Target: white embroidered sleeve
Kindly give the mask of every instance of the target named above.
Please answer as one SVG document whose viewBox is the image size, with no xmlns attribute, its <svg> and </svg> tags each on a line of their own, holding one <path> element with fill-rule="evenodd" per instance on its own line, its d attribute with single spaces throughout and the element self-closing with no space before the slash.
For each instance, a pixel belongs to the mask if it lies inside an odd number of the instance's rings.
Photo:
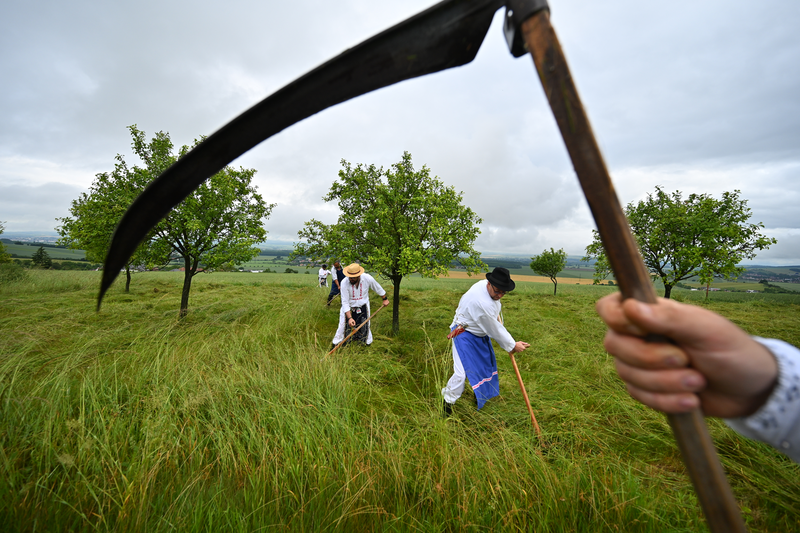
<svg viewBox="0 0 800 533">
<path fill-rule="evenodd" d="M 341 311 L 345 313 L 350 310 L 351 306 L 350 297 L 350 290 L 351 286 L 347 279 L 343 279 L 340 286 L 341 307 Z"/>
<path fill-rule="evenodd" d="M 755 413 L 745 418 L 725 419 L 727 425 L 744 436 L 767 443 L 788 456 L 795 462 L 800 462 L 800 350 L 789 344 L 779 340 L 754 337 L 755 340 L 765 346 L 776 358 L 778 365 L 778 383 L 766 403 Z"/>
</svg>

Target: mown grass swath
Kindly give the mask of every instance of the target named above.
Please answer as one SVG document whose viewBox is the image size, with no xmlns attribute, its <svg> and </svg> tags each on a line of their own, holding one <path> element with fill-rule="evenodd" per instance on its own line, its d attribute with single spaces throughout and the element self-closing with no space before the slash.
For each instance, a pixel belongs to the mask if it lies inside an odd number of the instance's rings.
<svg viewBox="0 0 800 533">
<path fill-rule="evenodd" d="M 93 311 L 99 273 L 32 271 L 24 280 L 0 286 L 0 505 L 3 530 L 146 531 L 390 530 L 395 531 L 491 530 L 550 531 L 703 531 L 704 521 L 665 419 L 629 399 L 600 343 L 605 330 L 593 310 L 594 301 L 614 288 L 565 285 L 554 298 L 550 284 L 521 282 L 503 301 L 506 324 L 515 337 L 533 344 L 517 361 L 542 430 L 544 445 L 537 440 L 507 356 L 498 350 L 502 396 L 477 413 L 468 395 L 456 404 L 453 418 L 441 420 L 439 392 L 452 367 L 445 334 L 458 298 L 473 281 L 408 279 L 404 283 L 402 333 L 390 338 L 391 315 L 376 316 L 372 348 L 348 347 L 323 360 L 337 323 L 337 311 L 324 306 L 327 293 L 305 276 L 273 274 L 217 274 L 196 278 L 195 306 L 183 322 L 173 312 L 181 290 L 181 273 L 144 273 L 128 294 L 115 285 L 99 314 Z M 716 420 L 709 425 L 736 496 L 752 531 L 791 531 L 800 528 L 799 467 L 764 445 L 741 438 Z M 779 337 L 800 345 L 799 296 L 786 295 L 714 294 L 706 303 L 702 294 L 676 290 L 675 298 L 692 299 L 733 319 L 754 334 Z"/>
</svg>

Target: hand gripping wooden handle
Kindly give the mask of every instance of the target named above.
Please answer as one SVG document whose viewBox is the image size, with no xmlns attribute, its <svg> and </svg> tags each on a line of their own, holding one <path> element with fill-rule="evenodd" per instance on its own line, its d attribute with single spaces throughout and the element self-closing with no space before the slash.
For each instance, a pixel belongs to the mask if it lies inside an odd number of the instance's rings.
<svg viewBox="0 0 800 533">
<path fill-rule="evenodd" d="M 524 21 L 521 28 L 524 40 L 533 60 L 579 180 L 595 220 L 609 260 L 624 298 L 634 298 L 644 302 L 655 303 L 657 299 L 651 280 L 629 227 L 573 81 L 564 55 L 549 19 L 549 11 L 542 10 Z M 746 532 L 738 507 L 717 456 L 701 411 L 697 409 L 689 413 L 667 416 L 710 528 L 713 533 Z"/>
</svg>

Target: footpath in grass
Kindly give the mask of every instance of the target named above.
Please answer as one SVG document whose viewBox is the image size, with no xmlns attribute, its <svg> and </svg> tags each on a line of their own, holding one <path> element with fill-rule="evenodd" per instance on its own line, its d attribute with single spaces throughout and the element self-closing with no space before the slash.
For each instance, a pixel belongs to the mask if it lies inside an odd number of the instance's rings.
<svg viewBox="0 0 800 533">
<path fill-rule="evenodd" d="M 533 345 L 517 359 L 544 436 L 536 439 L 507 355 L 497 348 L 502 394 L 477 413 L 469 392 L 456 404 L 452 418 L 442 420 L 440 391 L 452 368 L 446 332 L 459 297 L 475 280 L 405 280 L 401 290 L 401 333 L 392 337 L 390 310 L 377 315 L 371 348 L 350 347 L 325 359 L 338 319 L 338 309 L 325 307 L 326 291 L 312 286 L 306 276 L 271 274 L 214 274 L 195 277 L 188 318 L 177 320 L 182 273 L 137 273 L 128 294 L 115 284 L 98 314 L 94 310 L 99 273 L 37 271 L 18 283 L 0 286 L 0 494 L 0 523 L 5 531 L 479 531 L 703 531 L 707 529 L 665 418 L 629 399 L 600 343 L 605 329 L 593 310 L 594 301 L 614 288 L 560 284 L 556 298 L 549 283 L 522 283 L 503 299 L 506 324 L 514 336 Z M 800 484 L 797 465 L 767 447 L 743 438 L 712 419 L 709 427 L 750 530 L 782 532 L 800 530 Z M 799 345 L 798 302 L 783 295 L 739 295 L 730 301 L 698 299 L 697 303 L 722 313 L 757 335 L 780 337 Z M 675 297 L 690 300 L 698 294 L 679 290 Z"/>
</svg>

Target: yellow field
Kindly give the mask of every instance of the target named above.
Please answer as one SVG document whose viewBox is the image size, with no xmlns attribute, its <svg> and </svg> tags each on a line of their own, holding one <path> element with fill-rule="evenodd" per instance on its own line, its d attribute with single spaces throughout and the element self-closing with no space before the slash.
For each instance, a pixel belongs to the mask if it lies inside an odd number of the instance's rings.
<svg viewBox="0 0 800 533">
<path fill-rule="evenodd" d="M 541 276 L 519 275 L 512 275 L 512 279 L 515 281 L 522 281 L 546 283 L 553 283 L 548 277 Z M 470 277 L 465 271 L 449 271 L 447 277 L 454 279 L 472 279 L 476 280 L 485 278 L 485 274 L 474 275 Z M 594 281 L 590 279 L 561 278 L 557 278 L 558 284 L 584 284 L 591 285 Z"/>
</svg>

